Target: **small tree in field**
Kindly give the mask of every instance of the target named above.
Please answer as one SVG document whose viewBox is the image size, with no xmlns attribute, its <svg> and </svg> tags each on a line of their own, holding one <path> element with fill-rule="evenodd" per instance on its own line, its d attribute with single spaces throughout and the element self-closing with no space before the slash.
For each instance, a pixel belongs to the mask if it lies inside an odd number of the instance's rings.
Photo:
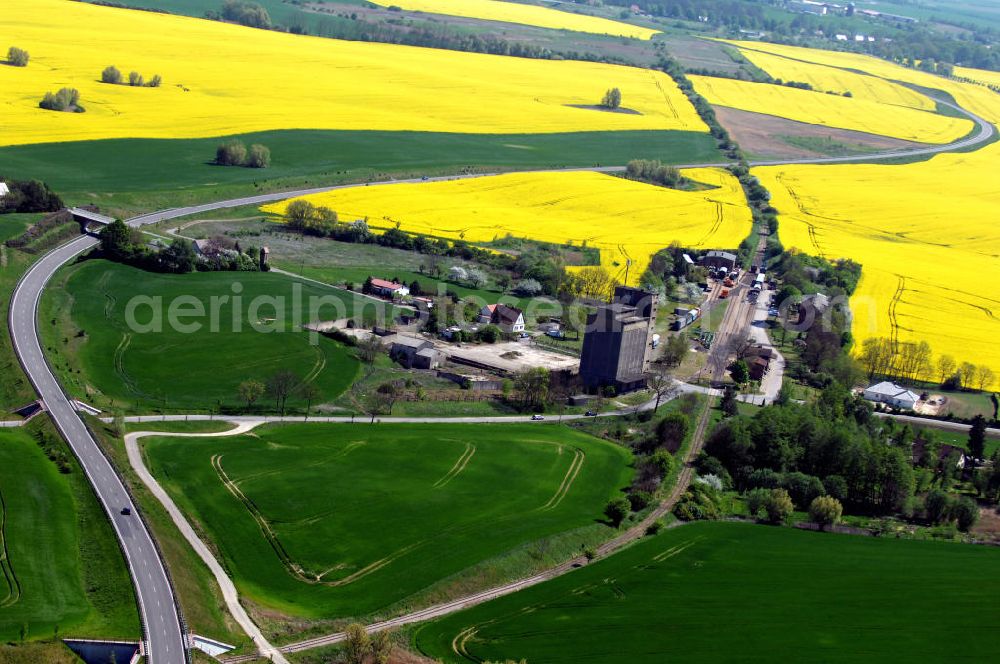
<svg viewBox="0 0 1000 664">
<path fill-rule="evenodd" d="M 281 370 L 273 375 L 268 380 L 266 386 L 266 392 L 270 397 L 275 399 L 276 408 L 280 409 L 281 414 L 284 415 L 285 411 L 285 406 L 287 399 L 291 394 L 295 387 L 299 382 L 299 378 L 292 372 L 288 370 Z"/>
<path fill-rule="evenodd" d="M 809 507 L 810 518 L 823 529 L 829 526 L 835 525 L 840 519 L 842 515 L 842 505 L 838 499 L 828 496 L 819 496 L 814 498 Z"/>
<path fill-rule="evenodd" d="M 149 81 L 147 84 L 147 87 L 156 88 L 161 86 L 162 82 L 162 78 L 159 74 L 155 74 Z"/>
<path fill-rule="evenodd" d="M 602 100 L 601 105 L 606 108 L 611 109 L 617 109 L 621 107 L 622 95 L 620 89 L 616 87 L 607 90 Z"/>
<path fill-rule="evenodd" d="M 247 155 L 245 166 L 252 168 L 269 168 L 271 161 L 270 149 L 263 145 L 257 144 L 251 145 Z"/>
<path fill-rule="evenodd" d="M 8 51 L 7 58 L 8 64 L 19 67 L 26 67 L 30 59 L 30 55 L 27 51 L 17 47 L 11 46 Z"/>
<path fill-rule="evenodd" d="M 313 382 L 306 382 L 298 390 L 298 396 L 307 402 L 307 408 L 306 415 L 310 413 L 312 403 L 322 398 L 322 392 Z"/>
<path fill-rule="evenodd" d="M 107 67 L 102 71 L 101 80 L 103 83 L 114 84 L 116 85 L 122 83 L 122 73 L 114 66 L 112 65 Z"/>
<path fill-rule="evenodd" d="M 238 388 L 238 392 L 241 399 L 247 403 L 247 409 L 250 409 L 253 405 L 265 392 L 265 386 L 262 382 L 252 379 L 241 382 Z"/>
<path fill-rule="evenodd" d="M 144 87 L 145 83 L 144 78 L 140 73 L 136 71 L 132 71 L 129 75 L 128 81 L 130 86 L 135 87 Z"/>
</svg>

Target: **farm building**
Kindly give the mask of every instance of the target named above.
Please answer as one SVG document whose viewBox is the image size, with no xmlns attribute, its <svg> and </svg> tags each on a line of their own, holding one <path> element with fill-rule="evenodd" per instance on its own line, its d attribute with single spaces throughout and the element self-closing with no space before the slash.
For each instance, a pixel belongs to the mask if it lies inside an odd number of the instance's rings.
<svg viewBox="0 0 1000 664">
<path fill-rule="evenodd" d="M 883 381 L 865 389 L 863 395 L 866 400 L 889 405 L 895 408 L 912 410 L 919 400 L 919 395 L 910 390 L 901 387 L 889 381 Z"/>
<path fill-rule="evenodd" d="M 370 294 L 391 299 L 401 298 L 409 295 L 409 288 L 403 284 L 393 281 L 386 280 L 378 278 L 371 278 L 369 283 L 367 284 Z"/>
<path fill-rule="evenodd" d="M 398 335 L 391 340 L 389 353 L 391 358 L 407 368 L 424 369 L 434 369 L 441 365 L 441 355 L 435 348 L 432 342 L 421 338 Z"/>
<path fill-rule="evenodd" d="M 714 250 L 708 252 L 701 261 L 704 266 L 708 268 L 715 269 L 723 268 L 730 271 L 736 268 L 737 256 L 733 253 L 722 251 Z"/>
<path fill-rule="evenodd" d="M 525 331 L 525 323 L 523 313 L 520 309 L 502 304 L 485 305 L 480 311 L 479 322 L 483 324 L 492 324 L 497 326 L 504 332 L 509 334 L 514 333 L 519 333 Z"/>
</svg>

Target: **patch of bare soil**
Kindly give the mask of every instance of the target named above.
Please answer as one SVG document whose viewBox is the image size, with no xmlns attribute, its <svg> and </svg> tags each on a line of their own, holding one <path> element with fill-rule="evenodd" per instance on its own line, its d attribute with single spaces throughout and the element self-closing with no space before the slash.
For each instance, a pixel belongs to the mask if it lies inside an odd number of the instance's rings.
<svg viewBox="0 0 1000 664">
<path fill-rule="evenodd" d="M 770 159 L 792 159 L 831 156 L 854 152 L 858 153 L 877 152 L 922 146 L 917 143 L 855 131 L 831 128 L 788 120 L 767 115 L 717 106 L 713 106 L 719 121 L 739 144 L 744 152 L 757 158 Z"/>
<path fill-rule="evenodd" d="M 971 532 L 977 539 L 995 542 L 1000 542 L 1000 511 L 995 507 L 991 507 L 980 510 L 980 517 L 978 523 L 972 528 Z"/>
</svg>

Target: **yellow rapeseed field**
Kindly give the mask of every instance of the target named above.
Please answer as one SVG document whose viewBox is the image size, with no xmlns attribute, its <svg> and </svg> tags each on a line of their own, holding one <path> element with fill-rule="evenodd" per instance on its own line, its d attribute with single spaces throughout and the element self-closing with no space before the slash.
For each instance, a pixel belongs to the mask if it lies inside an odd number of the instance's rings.
<svg viewBox="0 0 1000 664">
<path fill-rule="evenodd" d="M 538 133 L 594 130 L 708 130 L 668 75 L 648 70 L 596 63 L 536 60 L 371 43 L 341 41 L 246 28 L 213 21 L 113 8 L 63 0 L 20 0 L 0 10 L 0 32 L 8 42 L 31 52 L 29 67 L 0 67 L 0 145 L 128 137 L 168 138 L 206 137 L 272 129 L 410 130 L 473 133 Z M 76 114 L 39 110 L 38 103 L 44 93 L 66 86 L 77 88 L 86 113 Z M 147 76 L 162 75 L 163 88 L 137 88 L 99 83 L 101 71 L 113 63 L 126 75 L 133 69 Z M 623 104 L 638 113 L 612 113 L 572 106 L 598 103 L 605 91 L 615 85 L 623 91 Z"/>
<path fill-rule="evenodd" d="M 903 165 L 788 165 L 752 169 L 772 195 L 771 203 L 779 210 L 779 236 L 784 246 L 831 258 L 846 257 L 863 264 L 862 279 L 850 303 L 854 318 L 853 331 L 858 343 L 869 337 L 886 336 L 902 341 L 928 340 L 936 355 L 949 354 L 962 361 L 988 365 L 1000 372 L 1000 350 L 995 341 L 1000 332 L 1000 299 L 994 286 L 1000 279 L 1000 191 L 995 182 L 1000 169 L 1000 145 L 994 144 L 967 154 L 942 154 L 925 162 Z M 868 56 L 754 42 L 737 45 L 781 57 L 770 61 L 772 76 L 787 76 L 811 62 L 825 66 L 815 70 L 820 88 L 833 89 L 837 67 L 857 70 L 886 81 L 895 80 L 946 91 L 963 107 L 994 123 L 1000 122 L 1000 96 L 981 85 L 961 83 Z M 786 60 L 789 69 L 776 68 L 775 62 Z"/>
<path fill-rule="evenodd" d="M 974 153 L 940 155 L 927 162 L 905 165 L 780 166 L 752 169 L 772 195 L 771 203 L 779 210 L 779 236 L 784 246 L 831 258 L 848 257 L 864 265 L 861 282 L 850 303 L 854 318 L 853 333 L 859 342 L 868 337 L 893 337 L 903 341 L 928 340 L 936 354 L 949 353 L 959 360 L 988 365 L 1000 371 L 1000 297 L 995 286 L 1000 280 L 1000 193 L 994 178 L 1000 170 L 1000 145 L 994 144 Z"/>
<path fill-rule="evenodd" d="M 953 72 L 956 77 L 964 78 L 981 83 L 985 85 L 1000 86 L 1000 72 L 976 69 L 956 66 Z"/>
<path fill-rule="evenodd" d="M 997 94 L 981 86 L 965 84 L 866 55 L 843 52 L 837 52 L 759 42 L 730 42 L 741 48 L 742 53 L 752 60 L 760 53 L 782 56 L 777 63 L 771 62 L 776 71 L 766 70 L 774 76 L 781 76 L 782 67 L 801 67 L 802 63 L 796 60 L 827 66 L 821 70 L 824 76 L 837 77 L 852 73 L 844 70 L 857 70 L 884 80 L 883 82 L 900 81 L 928 88 L 936 88 L 951 94 L 962 107 L 993 122 L 1000 120 Z M 833 77 L 825 85 L 833 86 Z M 836 89 L 835 87 L 825 88 L 820 84 L 820 89 Z"/>
<path fill-rule="evenodd" d="M 590 33 L 629 37 L 647 40 L 660 31 L 602 18 L 572 13 L 544 7 L 497 0 L 371 0 L 375 4 L 385 6 L 397 6 L 401 9 L 463 17 Z"/>
<path fill-rule="evenodd" d="M 786 50 L 794 48 L 759 42 L 729 42 L 734 45 L 740 47 L 741 53 L 755 65 L 775 78 L 790 81 L 809 83 L 816 91 L 842 94 L 849 91 L 854 99 L 862 99 L 883 104 L 931 111 L 935 110 L 935 103 L 925 95 L 885 79 L 846 70 L 821 58 L 811 60 L 812 53 L 832 53 L 809 49 Z"/>
<path fill-rule="evenodd" d="M 891 106 L 863 98 L 852 98 L 770 84 L 749 82 L 715 77 L 689 76 L 697 91 L 712 104 L 753 112 L 766 114 L 806 123 L 859 131 L 906 140 L 939 144 L 949 143 L 967 134 L 972 128 L 971 121 L 901 106 Z"/>
<path fill-rule="evenodd" d="M 750 232 L 751 216 L 738 181 L 723 169 L 708 168 L 683 171 L 686 177 L 717 187 L 701 191 L 678 191 L 593 172 L 536 172 L 413 184 L 398 184 L 342 189 L 306 197 L 311 203 L 335 209 L 343 221 L 367 217 L 370 227 L 388 229 L 399 223 L 404 231 L 476 242 L 487 242 L 510 235 L 563 244 L 569 241 L 601 249 L 601 263 L 614 276 L 622 279 L 627 260 L 632 259 L 629 281 L 635 284 L 652 254 L 676 241 L 688 247 L 735 248 Z M 262 208 L 269 213 L 282 214 L 289 200 Z"/>
</svg>

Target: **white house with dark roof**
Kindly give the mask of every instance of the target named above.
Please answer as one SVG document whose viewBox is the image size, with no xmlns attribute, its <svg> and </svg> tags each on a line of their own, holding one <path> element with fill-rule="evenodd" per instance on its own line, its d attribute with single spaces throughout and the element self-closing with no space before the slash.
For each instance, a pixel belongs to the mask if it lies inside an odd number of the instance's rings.
<svg viewBox="0 0 1000 664">
<path fill-rule="evenodd" d="M 865 389 L 863 395 L 866 400 L 886 404 L 899 409 L 913 410 L 914 407 L 920 399 L 919 395 L 892 382 L 884 381 L 873 385 Z"/>
<path fill-rule="evenodd" d="M 497 326 L 504 332 L 510 334 L 522 333 L 525 329 L 525 322 L 523 313 L 520 309 L 502 304 L 485 305 L 480 311 L 479 322 L 483 324 L 492 324 Z"/>
</svg>

